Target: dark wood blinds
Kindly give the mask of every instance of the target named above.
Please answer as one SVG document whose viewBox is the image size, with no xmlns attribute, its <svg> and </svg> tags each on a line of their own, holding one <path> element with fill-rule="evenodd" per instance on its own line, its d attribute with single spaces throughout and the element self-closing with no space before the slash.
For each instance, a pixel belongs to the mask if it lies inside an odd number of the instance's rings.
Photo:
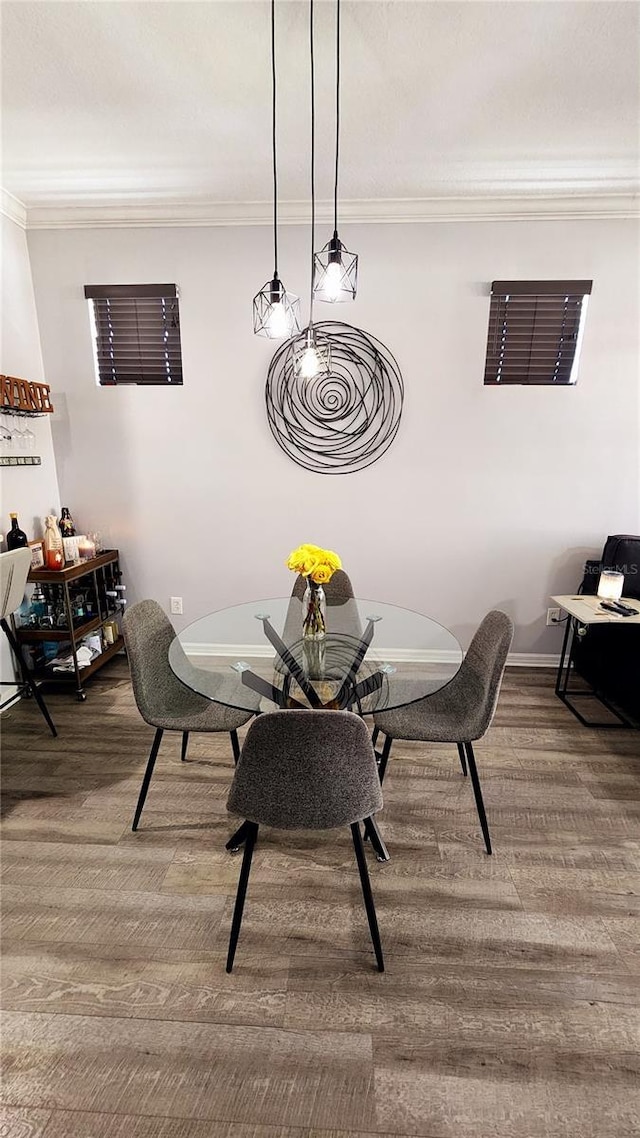
<svg viewBox="0 0 640 1138">
<path fill-rule="evenodd" d="M 93 315 L 96 365 L 100 385 L 139 384 L 144 385 L 179 385 L 183 382 L 181 352 L 179 306 L 176 284 L 155 285 L 85 286 L 85 297 L 89 300 Z"/>
<path fill-rule="evenodd" d="M 587 298 L 592 288 L 592 281 L 494 281 L 492 287 L 484 384 L 564 385 L 575 382 L 577 362 Z"/>
</svg>

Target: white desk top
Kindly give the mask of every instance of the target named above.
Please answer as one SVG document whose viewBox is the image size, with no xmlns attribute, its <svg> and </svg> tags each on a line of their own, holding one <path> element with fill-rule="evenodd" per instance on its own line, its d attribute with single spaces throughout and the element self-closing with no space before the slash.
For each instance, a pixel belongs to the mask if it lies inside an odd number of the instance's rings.
<svg viewBox="0 0 640 1138">
<path fill-rule="evenodd" d="M 631 625 L 640 625 L 640 601 L 634 598 L 621 598 L 623 602 L 638 610 L 638 615 L 625 617 L 601 608 L 600 598 L 592 595 L 559 595 L 551 598 L 556 604 L 585 625 L 609 623 L 613 622 Z"/>
</svg>

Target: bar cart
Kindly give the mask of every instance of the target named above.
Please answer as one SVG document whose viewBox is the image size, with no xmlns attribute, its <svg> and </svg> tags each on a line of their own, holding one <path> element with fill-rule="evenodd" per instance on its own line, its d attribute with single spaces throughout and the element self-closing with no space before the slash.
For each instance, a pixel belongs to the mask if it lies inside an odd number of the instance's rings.
<svg viewBox="0 0 640 1138">
<path fill-rule="evenodd" d="M 35 624 L 14 625 L 15 635 L 23 653 L 26 647 L 32 659 L 28 663 L 39 681 L 74 686 L 78 701 L 86 700 L 84 682 L 125 646 L 117 619 L 125 604 L 118 550 L 108 550 L 80 563 L 70 565 L 61 570 L 31 569 L 27 580 L 40 586 L 47 611 L 41 620 Z M 43 655 L 45 645 L 68 645 L 68 653 L 73 667 L 62 671 Z M 93 634 L 99 634 L 101 651 L 83 667 L 78 660 L 78 650 L 83 640 Z M 53 598 L 59 599 L 54 612 Z"/>
</svg>

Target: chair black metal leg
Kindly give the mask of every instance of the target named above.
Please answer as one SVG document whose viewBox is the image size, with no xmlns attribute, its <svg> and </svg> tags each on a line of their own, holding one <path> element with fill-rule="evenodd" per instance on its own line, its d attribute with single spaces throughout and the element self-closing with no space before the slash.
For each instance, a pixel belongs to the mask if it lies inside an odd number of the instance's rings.
<svg viewBox="0 0 640 1138">
<path fill-rule="evenodd" d="M 385 863 L 390 861 L 390 856 L 379 829 L 375 818 L 371 816 L 364 821 L 364 840 L 370 840 L 378 861 Z"/>
<path fill-rule="evenodd" d="M 137 830 L 139 821 L 146 798 L 153 771 L 163 734 L 163 729 L 158 728 L 154 738 L 144 776 L 136 809 L 132 826 L 133 831 Z"/>
<path fill-rule="evenodd" d="M 473 749 L 472 744 L 469 742 L 465 744 L 466 755 L 474 793 L 478 815 L 485 843 L 486 851 L 489 856 L 492 852 L 492 848 L 488 825 Z"/>
<path fill-rule="evenodd" d="M 457 746 L 461 765 L 463 774 L 466 777 L 468 773 L 467 764 L 463 743 L 458 743 Z"/>
<path fill-rule="evenodd" d="M 20 647 L 11 630 L 6 620 L 2 619 L 0 623 L 12 650 L 22 677 L 23 682 L 27 687 L 35 700 L 50 730 L 53 737 L 57 737 L 57 731 L 44 700 L 36 683 L 32 680 L 28 668 L 23 659 Z"/>
<path fill-rule="evenodd" d="M 371 938 L 379 971 L 384 972 L 384 962 L 381 942 L 379 932 L 375 907 L 365 856 L 360 826 L 358 822 L 351 824 L 351 829 L 354 847 L 360 878 L 363 896 L 369 925 Z"/>
<path fill-rule="evenodd" d="M 376 756 L 378 760 L 378 772 L 381 785 L 383 782 L 391 749 L 393 740 L 390 736 L 385 736 L 382 752 L 380 753 L 376 752 Z"/>
<path fill-rule="evenodd" d="M 189 732 L 186 731 L 182 733 L 181 757 L 181 761 L 186 761 L 188 742 L 189 736 Z"/>
<path fill-rule="evenodd" d="M 236 730 L 232 730 L 230 733 L 231 742 L 233 754 L 234 762 L 237 765 L 240 755 L 240 747 L 237 732 Z"/>
<path fill-rule="evenodd" d="M 226 972 L 230 973 L 232 969 L 239 935 L 241 926 L 244 906 L 254 847 L 258 832 L 258 824 L 251 822 L 246 822 L 247 831 L 245 848 L 234 909 L 226 967 Z"/>
<path fill-rule="evenodd" d="M 380 728 L 376 727 L 375 727 L 373 732 L 372 735 L 372 744 L 374 748 L 375 748 L 377 740 L 379 736 L 380 730 Z"/>
<path fill-rule="evenodd" d="M 25 670 L 25 682 L 29 688 L 48 726 L 53 737 L 57 737 L 57 731 L 44 700 L 37 686 Z"/>
<path fill-rule="evenodd" d="M 234 833 L 225 845 L 225 848 L 231 852 L 237 852 L 246 840 L 249 828 L 253 824 L 245 820 L 241 825 Z"/>
</svg>

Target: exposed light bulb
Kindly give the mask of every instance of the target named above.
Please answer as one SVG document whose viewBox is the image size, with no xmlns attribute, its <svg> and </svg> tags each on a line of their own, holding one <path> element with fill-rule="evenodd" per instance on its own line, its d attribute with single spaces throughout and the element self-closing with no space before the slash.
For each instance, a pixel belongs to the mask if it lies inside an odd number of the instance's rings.
<svg viewBox="0 0 640 1138">
<path fill-rule="evenodd" d="M 318 373 L 320 369 L 320 363 L 316 349 L 313 345 L 307 346 L 302 355 L 300 365 L 300 374 L 302 378 L 309 379 L 314 378 Z"/>
<path fill-rule="evenodd" d="M 314 254 L 314 293 L 320 301 L 328 303 L 343 302 L 355 299 L 357 287 L 357 276 L 358 256 L 348 251 L 339 239 L 336 231 L 319 253 Z"/>
<path fill-rule="evenodd" d="M 284 338 L 290 335 L 289 321 L 285 307 L 282 302 L 278 302 L 272 305 L 267 321 L 268 336 L 275 339 Z"/>
<path fill-rule="evenodd" d="M 333 261 L 328 264 L 326 271 L 322 290 L 329 300 L 334 301 L 338 298 L 341 292 L 342 274 L 342 265 L 340 261 Z"/>
</svg>

